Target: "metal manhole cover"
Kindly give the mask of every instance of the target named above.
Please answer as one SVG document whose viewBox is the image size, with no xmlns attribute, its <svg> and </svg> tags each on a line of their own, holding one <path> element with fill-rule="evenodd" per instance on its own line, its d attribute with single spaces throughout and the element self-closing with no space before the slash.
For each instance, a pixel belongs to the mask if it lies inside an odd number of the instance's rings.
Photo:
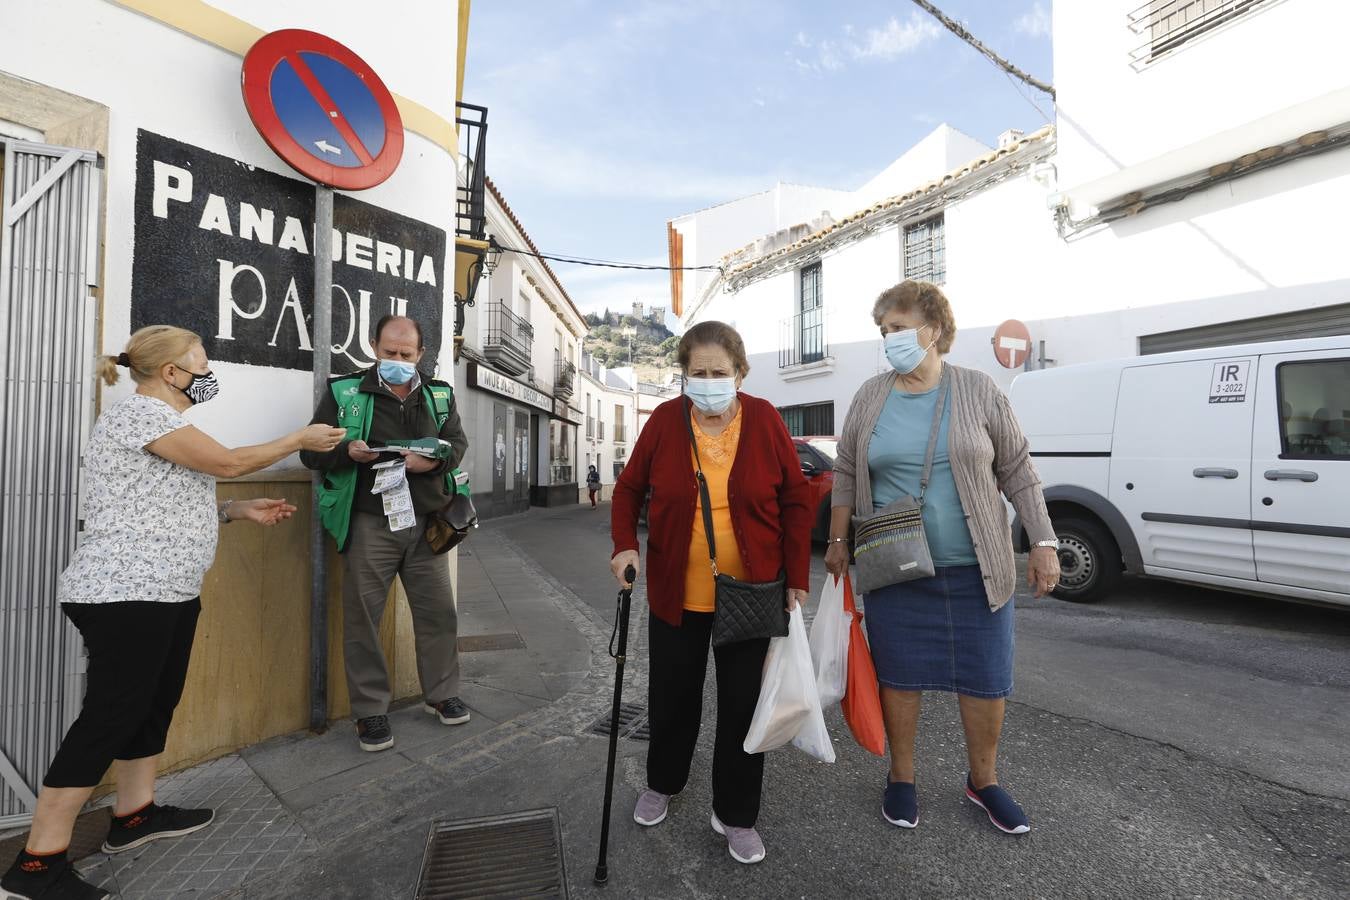
<svg viewBox="0 0 1350 900">
<path fill-rule="evenodd" d="M 649 722 L 644 706 L 640 704 L 625 703 L 620 705 L 619 726 L 619 736 L 635 740 L 650 740 Z M 587 729 L 587 733 L 608 736 L 611 730 L 612 712 L 607 712 Z"/>
<path fill-rule="evenodd" d="M 558 815 L 555 807 L 493 816 L 434 822 L 429 833 L 416 900 L 458 900 L 462 898 L 504 898 L 537 897 L 562 898 L 568 897 Z"/>
<path fill-rule="evenodd" d="M 457 641 L 458 651 L 465 652 L 492 651 L 514 649 L 524 649 L 526 645 L 520 635 L 515 632 L 459 637 Z"/>
</svg>

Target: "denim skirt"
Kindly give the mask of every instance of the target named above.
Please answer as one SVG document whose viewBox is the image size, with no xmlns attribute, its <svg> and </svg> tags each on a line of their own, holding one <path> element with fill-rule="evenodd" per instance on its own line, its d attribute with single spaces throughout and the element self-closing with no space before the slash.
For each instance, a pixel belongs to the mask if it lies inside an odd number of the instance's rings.
<svg viewBox="0 0 1350 900">
<path fill-rule="evenodd" d="M 907 691 L 944 691 L 984 698 L 1000 698 L 1010 695 L 1013 684 L 1014 632 L 1013 599 L 996 611 L 991 611 L 979 566 L 937 567 L 934 577 L 895 584 L 864 595 L 864 621 L 879 682 L 884 686 Z"/>
</svg>

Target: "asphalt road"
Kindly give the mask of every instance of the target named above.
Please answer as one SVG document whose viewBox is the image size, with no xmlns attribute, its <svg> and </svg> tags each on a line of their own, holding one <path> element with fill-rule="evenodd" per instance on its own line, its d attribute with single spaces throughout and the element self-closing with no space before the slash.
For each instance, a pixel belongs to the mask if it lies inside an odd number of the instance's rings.
<svg viewBox="0 0 1350 900">
<path fill-rule="evenodd" d="M 922 825 L 912 833 L 886 826 L 877 813 L 886 768 L 856 746 L 835 711 L 828 719 L 840 758 L 825 767 L 790 749 L 770 754 L 760 827 L 771 855 L 761 867 L 736 867 L 707 827 L 709 750 L 706 729 L 690 785 L 659 828 L 638 831 L 626 815 L 642 779 L 644 745 L 626 742 L 616 804 L 615 869 L 609 896 L 713 897 L 852 896 L 983 897 L 1345 897 L 1350 865 L 1350 613 L 1214 591 L 1130 579 L 1114 598 L 1089 606 L 1017 597 L 1017 667 L 1001 757 L 1000 780 L 1022 801 L 1032 819 L 1032 834 L 1013 839 L 997 833 L 961 795 L 965 753 L 953 700 L 936 694 L 925 705 L 920 736 L 919 785 Z M 616 586 L 608 574 L 608 506 L 545 510 L 489 523 L 483 537 L 500 530 L 554 578 L 611 620 Z M 580 896 L 600 896 L 583 879 L 593 848 L 570 837 L 592 832 L 593 765 L 544 755 L 537 769 L 568 780 L 568 861 Z M 817 589 L 824 575 L 818 551 L 813 571 Z"/>
</svg>

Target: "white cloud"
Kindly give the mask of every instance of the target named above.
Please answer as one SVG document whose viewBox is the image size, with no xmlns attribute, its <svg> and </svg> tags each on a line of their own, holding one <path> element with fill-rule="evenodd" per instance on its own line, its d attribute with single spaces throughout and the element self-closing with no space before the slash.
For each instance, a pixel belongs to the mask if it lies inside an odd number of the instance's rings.
<svg viewBox="0 0 1350 900">
<path fill-rule="evenodd" d="M 1014 30 L 1018 33 L 1035 39 L 1050 36 L 1052 23 L 1049 11 L 1043 3 L 1037 0 L 1031 9 L 1018 17 L 1014 23 Z"/>
<path fill-rule="evenodd" d="M 814 43 L 815 59 L 808 59 L 791 53 L 794 64 L 800 69 L 817 73 L 838 71 L 844 68 L 848 60 L 867 61 L 892 61 L 910 53 L 940 36 L 940 31 L 933 21 L 919 12 L 914 12 L 904 21 L 892 16 L 883 27 L 870 28 L 859 38 L 857 29 L 851 25 L 844 25 L 840 40 L 824 39 Z M 797 36 L 797 47 L 810 49 L 814 46 L 800 31 Z"/>
<path fill-rule="evenodd" d="M 891 60 L 909 53 L 939 36 L 940 32 L 936 24 L 925 15 L 915 11 L 904 24 L 893 16 L 882 29 L 868 29 L 864 41 L 853 46 L 853 53 L 856 58 L 863 59 L 873 58 Z"/>
</svg>

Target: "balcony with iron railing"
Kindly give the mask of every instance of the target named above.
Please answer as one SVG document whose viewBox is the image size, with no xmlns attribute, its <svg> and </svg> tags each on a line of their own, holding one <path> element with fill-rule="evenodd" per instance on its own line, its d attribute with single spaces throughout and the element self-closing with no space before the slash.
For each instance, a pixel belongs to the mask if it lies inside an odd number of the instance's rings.
<svg viewBox="0 0 1350 900">
<path fill-rule="evenodd" d="M 615 443 L 620 444 L 627 442 L 626 431 L 626 423 L 618 422 L 615 426 L 613 439 Z"/>
<path fill-rule="evenodd" d="M 513 313 L 506 304 L 499 301 L 488 304 L 487 323 L 482 350 L 484 358 L 495 367 L 508 374 L 518 376 L 523 375 L 530 369 L 534 329 L 529 322 Z"/>
<path fill-rule="evenodd" d="M 557 357 L 555 361 L 554 396 L 563 401 L 569 400 L 573 396 L 576 377 L 576 365 L 570 361 Z"/>
<path fill-rule="evenodd" d="M 825 313 L 823 307 L 818 307 L 780 321 L 779 369 L 784 369 L 824 361 L 828 355 L 825 327 Z"/>
<path fill-rule="evenodd" d="M 597 425 L 598 432 L 596 437 L 600 441 L 605 441 L 605 424 L 603 420 L 598 420 Z"/>
<path fill-rule="evenodd" d="M 595 436 L 595 418 L 592 416 L 587 416 L 586 421 L 586 437 L 592 440 Z"/>
</svg>

